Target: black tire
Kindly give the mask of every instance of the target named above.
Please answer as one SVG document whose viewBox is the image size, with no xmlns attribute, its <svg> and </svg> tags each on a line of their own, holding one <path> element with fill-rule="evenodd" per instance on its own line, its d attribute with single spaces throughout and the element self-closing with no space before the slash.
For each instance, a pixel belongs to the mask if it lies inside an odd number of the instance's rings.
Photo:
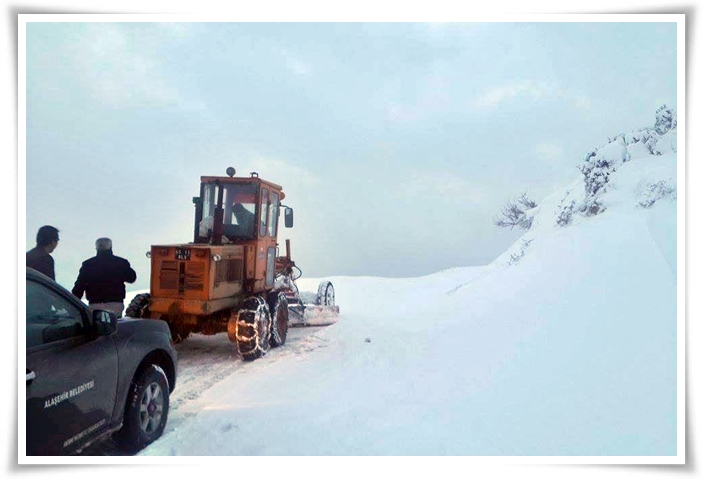
<svg viewBox="0 0 702 479">
<path fill-rule="evenodd" d="M 150 293 L 142 293 L 135 296 L 130 303 L 125 312 L 125 316 L 133 318 L 150 318 L 150 312 L 149 308 L 150 304 Z"/>
<path fill-rule="evenodd" d="M 319 285 L 317 294 L 315 304 L 323 306 L 335 306 L 335 294 L 333 284 L 329 281 L 322 281 Z"/>
<path fill-rule="evenodd" d="M 287 298 L 283 292 L 274 292 L 269 295 L 269 308 L 271 312 L 271 326 L 270 345 L 273 347 L 277 347 L 281 346 L 285 343 L 288 331 L 289 313 Z"/>
<path fill-rule="evenodd" d="M 166 425 L 169 409 L 169 389 L 167 377 L 161 368 L 151 364 L 135 378 L 130 387 L 125 410 L 122 429 L 117 432 L 115 438 L 121 449 L 133 453 L 142 449 L 160 437 Z"/>
<path fill-rule="evenodd" d="M 240 353 L 244 360 L 251 361 L 259 358 L 266 354 L 270 347 L 271 323 L 271 317 L 268 305 L 260 296 L 254 296 L 246 299 L 238 313 L 232 316 L 229 321 L 228 332 L 230 341 L 236 342 Z"/>
</svg>

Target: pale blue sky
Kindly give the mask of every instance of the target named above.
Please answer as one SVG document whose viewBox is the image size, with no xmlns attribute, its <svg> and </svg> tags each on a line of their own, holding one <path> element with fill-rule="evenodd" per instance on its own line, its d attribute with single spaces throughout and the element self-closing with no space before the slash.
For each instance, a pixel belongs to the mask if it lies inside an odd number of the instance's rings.
<svg viewBox="0 0 702 479">
<path fill-rule="evenodd" d="M 94 240 L 102 235 L 113 238 L 115 253 L 131 261 L 139 277 L 136 288 L 147 289 L 150 271 L 145 253 L 152 244 L 192 241 L 193 197 L 199 191 L 199 175 L 219 175 L 232 165 L 241 173 L 254 172 L 284 186 L 287 204 L 295 209 L 296 226 L 281 235 L 292 240 L 293 257 L 308 278 L 332 275 L 417 276 L 451 267 L 487 264 L 521 234 L 496 228 L 492 221 L 507 200 L 526 190 L 537 201 L 578 176 L 576 166 L 589 149 L 605 143 L 610 136 L 653 124 L 659 105 L 677 106 L 676 23 L 495 23 L 419 24 L 395 23 L 28 23 L 26 30 L 26 249 L 32 248 L 37 227 L 49 223 L 61 229 L 61 242 L 54 255 L 59 283 L 72 285 L 82 261 L 94 254 Z"/>
</svg>

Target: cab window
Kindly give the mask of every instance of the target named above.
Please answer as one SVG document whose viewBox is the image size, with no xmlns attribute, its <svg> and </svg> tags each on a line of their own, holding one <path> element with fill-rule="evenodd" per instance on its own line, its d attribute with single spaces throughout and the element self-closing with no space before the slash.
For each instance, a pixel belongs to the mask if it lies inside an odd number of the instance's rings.
<svg viewBox="0 0 702 479">
<path fill-rule="evenodd" d="M 26 347 L 29 348 L 86 334 L 81 310 L 67 299 L 42 284 L 27 280 L 26 289 L 26 327 L 27 331 L 26 338 Z"/>
<path fill-rule="evenodd" d="M 204 186 L 203 199 L 203 217 L 213 216 L 218 191 L 216 185 L 212 184 L 208 184 Z"/>
<path fill-rule="evenodd" d="M 230 183 L 219 186 L 212 184 L 204 184 L 202 203 L 202 219 L 198 226 L 198 236 L 202 238 L 210 238 L 213 231 L 215 210 L 220 192 L 219 188 L 222 188 L 223 226 L 223 238 L 225 243 L 233 241 L 251 239 L 255 237 L 255 220 L 258 189 L 257 185 L 252 183 Z"/>
<path fill-rule="evenodd" d="M 271 199 L 269 204 L 269 208 L 268 218 L 269 216 L 268 233 L 270 237 L 275 237 L 277 233 L 277 227 L 279 212 L 279 196 L 277 192 L 271 192 Z"/>
<path fill-rule="evenodd" d="M 224 209 L 224 217 L 223 222 L 225 235 L 232 238 L 237 237 L 252 238 L 255 232 L 256 199 L 258 191 L 256 184 L 231 184 L 226 186 L 225 192 Z"/>
<path fill-rule="evenodd" d="M 269 190 L 263 187 L 261 197 L 261 216 L 260 231 L 259 236 L 262 237 L 266 236 L 267 229 L 268 213 Z"/>
<path fill-rule="evenodd" d="M 212 233 L 214 222 L 214 213 L 218 191 L 217 185 L 212 184 L 203 184 L 202 205 L 202 218 L 203 218 L 198 226 L 198 237 L 208 238 Z"/>
</svg>

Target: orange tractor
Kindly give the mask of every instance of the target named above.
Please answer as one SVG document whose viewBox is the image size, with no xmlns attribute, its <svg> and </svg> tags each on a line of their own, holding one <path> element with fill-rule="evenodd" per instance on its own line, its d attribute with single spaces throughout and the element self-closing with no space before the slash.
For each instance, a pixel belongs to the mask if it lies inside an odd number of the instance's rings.
<svg viewBox="0 0 702 479">
<path fill-rule="evenodd" d="M 249 177 L 235 177 L 235 170 L 229 167 L 226 177 L 201 176 L 200 195 L 192 199 L 195 206 L 194 239 L 192 243 L 152 246 L 148 254 L 151 261 L 150 293 L 136 295 L 126 309 L 126 317 L 157 318 L 168 322 L 174 342 L 185 340 L 191 332 L 209 335 L 227 331 L 230 341 L 236 343 L 243 359 L 253 360 L 265 354 L 271 346 L 276 347 L 285 344 L 289 325 L 329 325 L 338 319 L 339 309 L 335 304 L 334 287 L 330 281 L 321 281 L 316 294 L 300 293 L 294 281 L 302 274 L 290 257 L 290 241 L 286 239 L 286 256 L 279 256 L 277 239 L 280 210 L 284 209 L 285 227 L 293 227 L 293 210 L 280 202 L 286 197 L 280 186 L 259 178 L 257 173 L 251 173 Z"/>
</svg>

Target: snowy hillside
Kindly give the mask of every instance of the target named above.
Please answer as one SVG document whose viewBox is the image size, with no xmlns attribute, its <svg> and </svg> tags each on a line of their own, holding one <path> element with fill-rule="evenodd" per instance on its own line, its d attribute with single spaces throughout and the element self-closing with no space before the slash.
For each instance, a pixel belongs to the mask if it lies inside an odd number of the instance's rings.
<svg viewBox="0 0 702 479">
<path fill-rule="evenodd" d="M 653 456 L 657 462 L 676 463 L 680 444 L 678 393 L 676 212 L 677 156 L 673 110 L 659 110 L 655 127 L 620 136 L 589 154 L 577 181 L 538 203 L 528 214 L 533 217 L 532 226 L 512 247 L 488 266 L 451 269 L 420 278 L 332 277 L 341 314 L 339 322 L 326 328 L 296 329 L 284 346 L 251 363 L 241 363 L 225 335 L 210 337 L 195 336 L 178 347 L 183 362 L 165 435 L 142 452 L 141 456 L 281 455 L 631 456 Z M 302 289 L 315 290 L 318 279 L 301 279 Z M 213 351 L 231 351 L 228 357 L 207 355 Z M 223 372 L 220 361 L 231 361 Z"/>
</svg>

